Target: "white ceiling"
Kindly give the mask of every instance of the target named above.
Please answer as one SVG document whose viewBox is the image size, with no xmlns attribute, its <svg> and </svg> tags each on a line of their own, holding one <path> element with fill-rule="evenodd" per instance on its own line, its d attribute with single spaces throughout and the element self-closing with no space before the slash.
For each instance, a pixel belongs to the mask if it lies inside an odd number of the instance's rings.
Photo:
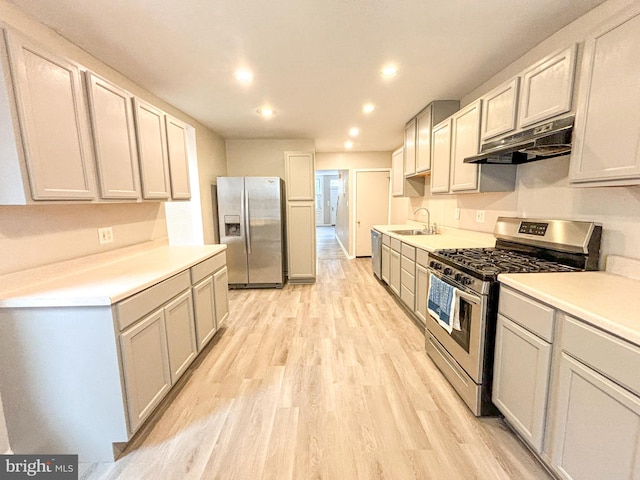
<svg viewBox="0 0 640 480">
<path fill-rule="evenodd" d="M 404 123 L 426 104 L 435 99 L 458 99 L 471 91 L 547 37 L 603 1 L 594 0 L 166 0 L 14 0 L 10 1 L 148 90 L 197 119 L 226 138 L 315 138 L 317 151 L 343 151 L 350 127 L 359 126 L 361 134 L 354 140 L 354 151 L 390 151 L 402 143 Z M 239 85 L 232 76 L 238 67 L 250 67 L 256 77 L 250 86 Z M 392 79 L 382 79 L 378 72 L 388 63 L 398 64 L 401 73 Z M 268 121 L 256 115 L 256 109 L 268 104 L 278 112 Z M 374 113 L 365 116 L 360 109 L 366 101 L 378 106 Z"/>
</svg>

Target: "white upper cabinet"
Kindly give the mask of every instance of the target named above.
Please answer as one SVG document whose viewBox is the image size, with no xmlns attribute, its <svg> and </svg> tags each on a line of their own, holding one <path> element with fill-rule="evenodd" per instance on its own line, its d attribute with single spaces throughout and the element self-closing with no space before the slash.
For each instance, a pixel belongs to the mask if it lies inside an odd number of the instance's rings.
<svg viewBox="0 0 640 480">
<path fill-rule="evenodd" d="M 172 199 L 178 200 L 191 199 L 187 145 L 186 125 L 178 120 L 169 115 L 165 115 L 167 140 L 167 146 L 170 170 Z"/>
<path fill-rule="evenodd" d="M 131 99 L 131 94 L 90 72 L 86 72 L 87 89 L 98 175 L 102 198 L 109 199 L 140 199 L 140 189 L 139 168 Z"/>
<path fill-rule="evenodd" d="M 474 164 L 463 163 L 465 158 L 477 154 L 479 148 L 480 128 L 481 100 L 478 100 L 459 111 L 452 116 L 451 153 L 450 191 L 454 192 L 476 190 L 478 186 L 478 166 Z"/>
<path fill-rule="evenodd" d="M 416 151 L 415 155 L 416 167 L 416 173 L 422 173 L 430 170 L 431 166 L 431 142 L 433 109 L 432 104 L 430 104 L 416 116 Z"/>
<path fill-rule="evenodd" d="M 433 127 L 432 141 L 433 145 L 432 150 L 433 160 L 431 172 L 431 193 L 445 193 L 449 191 L 450 166 L 451 158 L 451 131 L 452 119 L 450 118 Z"/>
<path fill-rule="evenodd" d="M 416 119 L 414 118 L 407 123 L 405 127 L 404 148 L 404 175 L 409 176 L 416 173 Z"/>
<path fill-rule="evenodd" d="M 136 129 L 142 184 L 143 197 L 147 199 L 166 200 L 170 198 L 170 177 L 167 150 L 166 133 L 164 121 L 164 113 L 151 105 L 134 97 L 134 106 Z"/>
<path fill-rule="evenodd" d="M 520 78 L 516 77 L 498 87 L 482 97 L 483 107 L 481 129 L 481 139 L 484 141 L 494 137 L 508 133 L 516 129 L 517 121 L 518 94 Z"/>
<path fill-rule="evenodd" d="M 627 185 L 640 183 L 640 17 L 639 7 L 635 7 L 633 12 L 609 20 L 599 32 L 586 40 L 580 79 L 575 127 L 573 134 L 573 148 L 569 176 L 571 182 L 583 185 Z"/>
<path fill-rule="evenodd" d="M 523 128 L 556 116 L 571 110 L 577 46 L 575 44 L 561 52 L 547 57 L 529 68 L 522 73 L 522 80 L 518 128 Z"/>
<path fill-rule="evenodd" d="M 315 169 L 314 156 L 313 152 L 285 152 L 285 173 L 286 193 L 288 201 L 307 201 L 315 199 Z"/>
<path fill-rule="evenodd" d="M 88 120 L 86 110 L 80 70 L 78 65 L 50 54 L 20 35 L 5 30 L 8 59 L 2 54 L 2 72 L 4 77 L 0 93 L 0 115 L 3 127 L 0 136 L 2 151 L 0 162 L 3 173 L 0 182 L 0 204 L 21 204 L 30 203 L 34 200 L 91 200 L 95 198 L 95 175 Z"/>
</svg>

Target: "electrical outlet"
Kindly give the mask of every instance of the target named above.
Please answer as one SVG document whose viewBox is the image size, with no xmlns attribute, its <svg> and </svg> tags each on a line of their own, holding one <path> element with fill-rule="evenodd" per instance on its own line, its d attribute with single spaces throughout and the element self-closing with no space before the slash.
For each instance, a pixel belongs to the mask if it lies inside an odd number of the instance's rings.
<svg viewBox="0 0 640 480">
<path fill-rule="evenodd" d="M 113 242 L 113 234 L 112 227 L 105 227 L 101 228 L 98 228 L 99 244 L 101 245 L 108 244 Z"/>
<path fill-rule="evenodd" d="M 484 223 L 485 221 L 485 211 L 483 210 L 477 210 L 476 215 L 476 222 L 480 223 Z"/>
<path fill-rule="evenodd" d="M 460 218 L 460 208 L 456 208 L 455 211 L 455 219 L 459 220 Z"/>
</svg>

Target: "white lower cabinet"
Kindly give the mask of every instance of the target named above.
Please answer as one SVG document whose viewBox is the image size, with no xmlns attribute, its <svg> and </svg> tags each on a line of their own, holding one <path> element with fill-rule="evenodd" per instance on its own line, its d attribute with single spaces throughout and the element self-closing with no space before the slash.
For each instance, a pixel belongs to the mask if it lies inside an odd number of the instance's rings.
<svg viewBox="0 0 640 480">
<path fill-rule="evenodd" d="M 120 341 L 122 356 L 123 374 L 126 392 L 129 427 L 130 432 L 134 432 L 159 403 L 171 387 L 171 379 L 164 312 L 163 309 L 158 309 L 124 332 L 120 336 Z"/>
<path fill-rule="evenodd" d="M 538 453 L 542 452 L 551 361 L 551 344 L 545 341 L 502 315 L 498 315 L 495 350 L 495 365 L 492 397 L 494 403 L 510 423 L 520 434 Z"/>
<path fill-rule="evenodd" d="M 169 361 L 171 372 L 171 381 L 173 385 L 186 370 L 195 358 L 197 353 L 194 318 L 194 310 L 191 289 L 189 289 L 164 307 L 167 337 Z"/>
<path fill-rule="evenodd" d="M 560 362 L 559 388 L 553 439 L 554 444 L 552 462 L 553 468 L 561 478 L 574 480 L 591 479 L 625 479 L 636 480 L 640 478 L 640 399 L 604 376 L 563 352 Z"/>
<path fill-rule="evenodd" d="M 196 333 L 198 352 L 202 349 L 214 335 L 217 329 L 216 320 L 213 277 L 209 276 L 197 284 L 193 286 L 193 299 L 195 314 L 195 319 Z"/>
<path fill-rule="evenodd" d="M 229 315 L 228 292 L 228 271 L 226 266 L 216 272 L 213 276 L 213 278 L 216 319 L 217 328 L 220 328 L 226 321 Z"/>
<path fill-rule="evenodd" d="M 428 288 L 429 284 L 429 273 L 427 269 L 419 264 L 416 267 L 416 278 L 415 301 L 415 310 L 414 312 L 419 319 L 426 325 L 427 315 L 428 315 L 427 310 Z"/>
<path fill-rule="evenodd" d="M 381 262 L 381 278 L 384 283 L 389 284 L 390 280 L 390 247 L 384 244 L 382 245 Z"/>
<path fill-rule="evenodd" d="M 392 246 L 390 250 L 390 264 L 389 281 L 389 285 L 393 293 L 399 297 L 400 296 L 401 282 L 401 255 L 398 244 L 398 249 L 394 248 L 393 243 L 394 239 L 392 239 Z"/>
</svg>

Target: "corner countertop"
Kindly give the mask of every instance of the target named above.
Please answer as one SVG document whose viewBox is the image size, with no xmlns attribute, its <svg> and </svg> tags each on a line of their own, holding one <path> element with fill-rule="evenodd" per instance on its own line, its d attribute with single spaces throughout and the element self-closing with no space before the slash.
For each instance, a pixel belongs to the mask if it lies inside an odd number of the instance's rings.
<svg viewBox="0 0 640 480">
<path fill-rule="evenodd" d="M 373 228 L 382 233 L 398 239 L 405 243 L 430 252 L 440 249 L 457 248 L 470 248 L 491 247 L 495 246 L 495 238 L 493 234 L 453 228 L 449 227 L 438 227 L 439 233 L 434 235 L 400 235 L 394 232 L 394 230 L 402 230 L 420 228 L 424 227 L 422 223 L 410 223 L 399 225 L 374 225 Z"/>
<path fill-rule="evenodd" d="M 597 327 L 640 346 L 640 281 L 623 276 L 601 271 L 591 272 L 502 274 L 498 277 L 500 282 Z"/>
<path fill-rule="evenodd" d="M 158 245 L 153 241 L 145 244 L 121 249 L 103 254 L 98 254 L 32 269 L 22 272 L 0 276 L 0 308 L 52 307 L 79 306 L 108 306 L 137 293 L 225 250 L 227 245 L 181 246 Z"/>
</svg>

